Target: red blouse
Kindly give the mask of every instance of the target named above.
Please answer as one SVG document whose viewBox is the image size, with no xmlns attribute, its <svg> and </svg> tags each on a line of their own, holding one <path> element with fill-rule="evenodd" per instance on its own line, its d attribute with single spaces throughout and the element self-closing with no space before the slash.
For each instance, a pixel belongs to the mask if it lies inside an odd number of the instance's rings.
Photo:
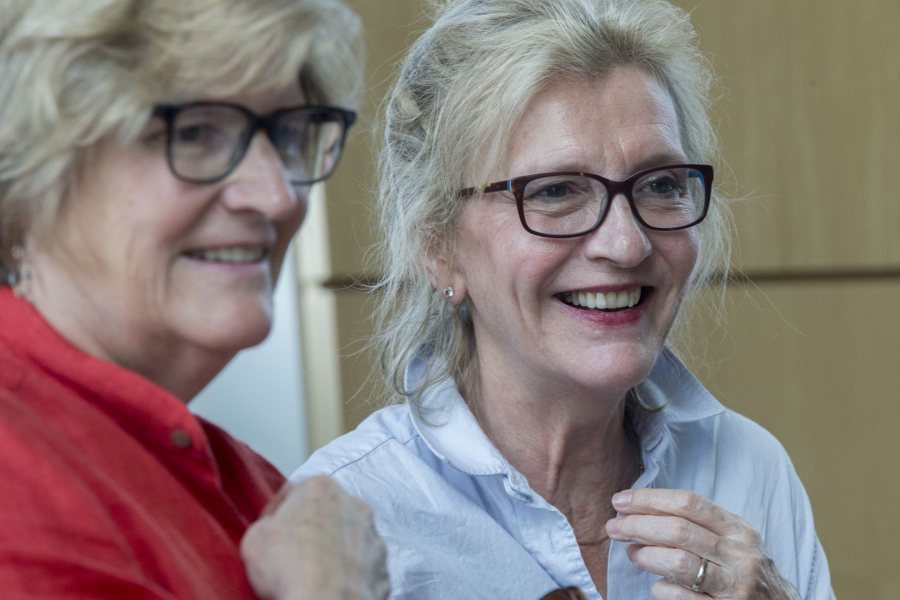
<svg viewBox="0 0 900 600">
<path fill-rule="evenodd" d="M 30 304 L 17 298 L 5 287 L 0 289 L 0 595 L 4 598 L 61 598 L 198 599 L 253 598 L 238 552 L 240 538 L 284 479 L 267 461 L 217 427 L 192 414 L 179 399 L 135 373 L 83 353 L 58 335 Z"/>
</svg>

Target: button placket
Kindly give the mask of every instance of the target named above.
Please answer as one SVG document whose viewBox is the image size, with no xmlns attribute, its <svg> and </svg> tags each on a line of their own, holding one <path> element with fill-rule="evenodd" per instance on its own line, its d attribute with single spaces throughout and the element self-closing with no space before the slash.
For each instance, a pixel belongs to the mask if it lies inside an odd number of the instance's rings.
<svg viewBox="0 0 900 600">
<path fill-rule="evenodd" d="M 170 433 L 170 441 L 176 448 L 183 449 L 190 448 L 193 444 L 193 440 L 189 433 L 182 429 L 173 429 Z"/>
</svg>

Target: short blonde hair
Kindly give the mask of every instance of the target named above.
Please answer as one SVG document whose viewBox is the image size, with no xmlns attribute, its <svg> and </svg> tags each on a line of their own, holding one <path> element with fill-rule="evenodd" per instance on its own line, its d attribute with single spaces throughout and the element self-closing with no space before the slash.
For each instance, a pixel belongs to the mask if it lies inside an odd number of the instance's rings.
<svg viewBox="0 0 900 600">
<path fill-rule="evenodd" d="M 205 98 L 280 91 L 299 84 L 311 102 L 355 107 L 361 73 L 361 26 L 356 16 L 338 0 L 5 0 L 0 18 L 0 264 L 11 265 L 10 248 L 21 241 L 29 227 L 49 226 L 79 163 L 95 143 L 109 136 L 131 141 L 149 120 L 153 104 Z"/>
<path fill-rule="evenodd" d="M 379 206 L 383 240 L 376 255 L 384 271 L 376 323 L 381 364 L 392 399 L 415 399 L 422 390 L 449 374 L 460 384 L 471 379 L 476 348 L 472 321 L 465 305 L 456 310 L 436 294 L 427 278 L 423 257 L 452 243 L 454 224 L 462 204 L 457 190 L 486 179 L 505 153 L 510 132 L 530 99 L 548 82 L 560 78 L 579 80 L 602 78 L 614 68 L 629 65 L 638 66 L 659 80 L 670 93 L 678 116 L 681 138 L 689 162 L 714 162 L 719 151 L 707 112 L 713 73 L 696 46 L 695 33 L 685 12 L 662 0 L 447 0 L 435 3 L 435 23 L 412 45 L 385 106 L 383 144 L 379 167 Z M 726 271 L 729 260 L 729 210 L 724 199 L 716 193 L 707 220 L 698 228 L 699 258 L 686 295 L 691 295 L 714 274 Z M 424 344 L 430 347 L 430 370 L 413 390 L 404 384 L 404 371 Z"/>
</svg>

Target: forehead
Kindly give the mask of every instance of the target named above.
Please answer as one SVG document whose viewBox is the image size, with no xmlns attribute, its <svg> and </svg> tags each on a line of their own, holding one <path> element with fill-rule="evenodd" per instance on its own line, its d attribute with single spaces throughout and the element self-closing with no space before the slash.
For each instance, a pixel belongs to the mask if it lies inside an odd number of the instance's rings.
<svg viewBox="0 0 900 600">
<path fill-rule="evenodd" d="M 245 105 L 258 113 L 264 113 L 284 107 L 303 105 L 307 103 L 305 96 L 299 85 L 295 85 L 280 89 L 273 89 L 242 94 L 230 99 L 233 102 Z"/>
<path fill-rule="evenodd" d="M 280 108 L 307 104 L 307 98 L 298 83 L 280 88 L 269 86 L 231 93 L 217 93 L 215 87 L 210 88 L 204 93 L 189 92 L 179 95 L 174 103 L 184 103 L 198 101 L 208 101 L 212 102 L 219 101 L 243 105 L 259 114 L 264 114 Z"/>
<path fill-rule="evenodd" d="M 559 79 L 550 82 L 529 101 L 512 132 L 505 161 L 500 167 L 510 176 L 553 170 L 584 170 L 607 176 L 621 178 L 641 168 L 685 160 L 676 111 L 670 95 L 663 85 L 652 76 L 637 67 L 619 67 L 600 79 L 580 80 Z"/>
</svg>

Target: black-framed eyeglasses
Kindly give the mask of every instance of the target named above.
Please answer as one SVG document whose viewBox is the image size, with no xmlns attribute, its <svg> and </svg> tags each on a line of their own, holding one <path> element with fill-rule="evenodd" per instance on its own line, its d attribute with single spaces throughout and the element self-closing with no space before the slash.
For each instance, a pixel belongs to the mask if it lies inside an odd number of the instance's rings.
<svg viewBox="0 0 900 600">
<path fill-rule="evenodd" d="M 243 159 L 256 132 L 263 129 L 280 157 L 291 184 L 305 185 L 324 180 L 333 172 L 340 158 L 348 129 L 356 119 L 356 112 L 332 106 L 299 106 L 284 108 L 262 116 L 239 104 L 199 101 L 182 104 L 163 104 L 154 107 L 153 115 L 164 120 L 166 125 L 166 155 L 170 170 L 179 179 L 193 183 L 205 184 L 218 182 L 228 176 Z"/>
<path fill-rule="evenodd" d="M 471 187 L 459 191 L 462 197 L 475 196 L 478 192 L 487 193 L 507 191 L 514 196 L 522 226 L 530 233 L 543 237 L 566 238 L 585 235 L 599 228 L 608 213 L 612 199 L 621 193 L 628 200 L 632 213 L 638 222 L 648 229 L 666 231 L 685 229 L 698 224 L 705 218 L 709 207 L 714 172 L 712 166 L 701 164 L 676 164 L 638 171 L 623 181 L 611 180 L 595 174 L 579 172 L 552 172 L 522 176 L 488 184 L 482 188 Z"/>
</svg>

